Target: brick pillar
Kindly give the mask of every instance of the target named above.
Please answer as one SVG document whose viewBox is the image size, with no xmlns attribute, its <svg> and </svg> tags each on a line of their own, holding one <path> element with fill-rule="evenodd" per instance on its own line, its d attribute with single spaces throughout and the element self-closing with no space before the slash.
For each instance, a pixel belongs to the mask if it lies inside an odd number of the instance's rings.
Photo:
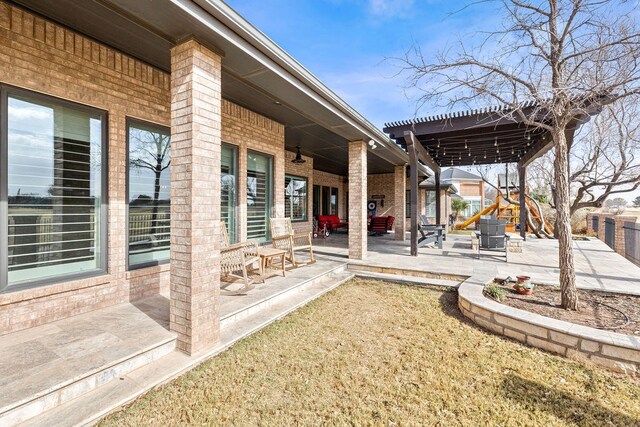
<svg viewBox="0 0 640 427">
<path fill-rule="evenodd" d="M 593 233 L 593 215 L 592 213 L 588 213 L 586 216 L 586 225 L 587 233 L 589 234 Z"/>
<path fill-rule="evenodd" d="M 212 346 L 219 340 L 220 244 L 220 210 L 221 102 L 221 56 L 204 47 L 195 40 L 190 39 L 171 49 L 171 218 L 170 329 L 178 334 L 177 347 L 187 354 L 193 354 Z"/>
<path fill-rule="evenodd" d="M 406 169 L 404 165 L 400 166 L 395 166 L 394 171 L 394 197 L 395 207 L 394 211 L 396 215 L 394 228 L 395 240 L 404 241 L 406 237 L 406 215 L 405 211 L 406 207 Z"/>
<path fill-rule="evenodd" d="M 625 246 L 626 244 L 625 240 L 624 225 L 625 222 L 636 222 L 637 218 L 636 216 L 622 215 L 614 216 L 615 226 L 615 246 L 614 250 L 619 254 L 626 258 L 626 250 Z"/>
<path fill-rule="evenodd" d="M 367 144 L 363 141 L 351 141 L 349 144 L 349 174 L 348 178 L 349 198 L 349 258 L 362 260 L 366 259 L 367 253 Z"/>
</svg>

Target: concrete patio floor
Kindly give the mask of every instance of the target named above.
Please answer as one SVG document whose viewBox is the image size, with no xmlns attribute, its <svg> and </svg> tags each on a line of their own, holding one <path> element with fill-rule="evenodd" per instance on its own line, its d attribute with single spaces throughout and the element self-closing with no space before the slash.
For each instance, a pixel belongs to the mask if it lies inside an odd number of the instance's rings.
<svg viewBox="0 0 640 427">
<path fill-rule="evenodd" d="M 491 274 L 500 277 L 523 275 L 529 275 L 534 282 L 546 284 L 559 284 L 558 241 L 549 239 L 526 238 L 522 253 L 510 253 L 507 263 L 502 253 L 482 252 L 480 259 L 470 247 L 470 236 L 449 233 L 442 249 L 431 246 L 419 248 L 418 257 L 412 257 L 410 253 L 408 232 L 406 241 L 396 241 L 393 233 L 380 236 L 369 236 L 368 241 L 368 257 L 365 263 L 384 266 L 472 276 L 476 273 Z M 603 242 L 594 237 L 587 240 L 574 240 L 574 259 L 578 284 L 579 288 L 640 294 L 640 268 L 612 250 Z M 334 233 L 328 239 L 314 239 L 314 246 L 317 253 L 348 257 L 347 241 L 349 236 L 345 233 Z"/>
</svg>

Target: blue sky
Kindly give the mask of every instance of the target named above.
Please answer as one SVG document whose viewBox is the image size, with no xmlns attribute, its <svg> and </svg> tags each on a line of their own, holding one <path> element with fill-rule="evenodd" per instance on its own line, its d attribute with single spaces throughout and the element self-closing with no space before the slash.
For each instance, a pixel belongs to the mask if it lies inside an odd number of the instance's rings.
<svg viewBox="0 0 640 427">
<path fill-rule="evenodd" d="M 387 122 L 440 113 L 442 109 L 427 105 L 416 112 L 415 92 L 405 90 L 405 78 L 397 75 L 399 68 L 394 58 L 402 57 L 413 44 L 419 45 L 425 55 L 431 55 L 461 40 L 478 39 L 478 31 L 499 28 L 503 17 L 490 3 L 464 8 L 471 0 L 226 0 L 229 5 L 279 45 L 372 123 L 380 128 Z M 640 194 L 639 190 L 621 195 L 630 201 Z M 501 169 L 487 172 L 490 177 Z"/>
<path fill-rule="evenodd" d="M 416 42 L 426 50 L 434 52 L 450 40 L 454 40 L 476 30 L 494 18 L 487 12 L 486 7 L 469 9 L 451 16 L 451 12 L 459 10 L 467 2 L 461 1 L 425 0 L 228 0 L 227 3 L 284 49 L 335 92 L 379 128 L 386 122 L 414 117 L 415 103 L 403 89 L 404 79 L 396 74 L 399 70 L 392 60 L 384 59 L 399 57 Z M 423 109 L 418 116 L 435 112 Z"/>
</svg>

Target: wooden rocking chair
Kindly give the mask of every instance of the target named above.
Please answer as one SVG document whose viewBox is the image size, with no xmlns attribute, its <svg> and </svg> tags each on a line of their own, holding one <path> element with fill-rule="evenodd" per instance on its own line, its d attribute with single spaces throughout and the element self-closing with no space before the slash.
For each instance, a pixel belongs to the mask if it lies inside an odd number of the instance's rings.
<svg viewBox="0 0 640 427">
<path fill-rule="evenodd" d="M 290 218 L 271 218 L 270 222 L 273 247 L 279 249 L 286 251 L 286 259 L 292 264 L 294 268 L 303 265 L 315 263 L 315 260 L 313 256 L 312 241 L 311 233 L 294 233 Z M 309 251 L 310 256 L 310 260 L 306 262 L 298 262 L 295 256 L 295 252 L 300 250 Z"/>
<path fill-rule="evenodd" d="M 251 290 L 255 287 L 253 284 L 253 280 L 248 277 L 248 269 L 256 262 L 260 265 L 259 269 L 260 279 L 264 284 L 264 278 L 258 253 L 258 246 L 257 241 L 250 241 L 232 244 L 230 242 L 225 223 L 221 221 L 221 234 L 222 238 L 220 251 L 221 255 L 221 276 L 226 277 L 231 277 L 243 280 L 244 286 L 237 290 L 231 291 L 226 289 L 232 282 L 221 283 L 221 290 L 228 295 L 239 295 Z"/>
</svg>

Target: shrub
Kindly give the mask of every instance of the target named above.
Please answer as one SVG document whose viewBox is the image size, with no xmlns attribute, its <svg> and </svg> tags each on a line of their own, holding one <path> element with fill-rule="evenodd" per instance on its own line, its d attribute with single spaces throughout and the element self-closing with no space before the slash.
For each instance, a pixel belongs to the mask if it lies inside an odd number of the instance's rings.
<svg viewBox="0 0 640 427">
<path fill-rule="evenodd" d="M 503 300 L 506 295 L 506 290 L 503 288 L 499 286 L 494 283 L 487 285 L 484 289 L 484 293 L 488 296 L 499 302 Z"/>
</svg>

